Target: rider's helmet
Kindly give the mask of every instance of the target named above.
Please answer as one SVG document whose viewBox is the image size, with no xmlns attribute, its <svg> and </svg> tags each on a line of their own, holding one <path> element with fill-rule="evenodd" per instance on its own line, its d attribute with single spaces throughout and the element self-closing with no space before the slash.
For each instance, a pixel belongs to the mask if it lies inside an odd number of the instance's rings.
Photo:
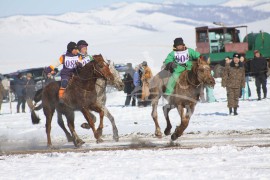
<svg viewBox="0 0 270 180">
<path fill-rule="evenodd" d="M 182 38 L 180 37 L 181 38 L 176 38 L 174 41 L 174 45 L 173 45 L 175 48 L 180 45 L 185 45 Z"/>
<path fill-rule="evenodd" d="M 77 42 L 77 47 L 78 45 L 79 50 L 81 50 L 81 48 L 89 46 L 88 45 L 88 44 L 85 40 L 81 40 Z"/>
<path fill-rule="evenodd" d="M 77 44 L 74 42 L 69 42 L 67 46 L 67 51 L 71 53 L 73 49 L 78 49 Z"/>
</svg>

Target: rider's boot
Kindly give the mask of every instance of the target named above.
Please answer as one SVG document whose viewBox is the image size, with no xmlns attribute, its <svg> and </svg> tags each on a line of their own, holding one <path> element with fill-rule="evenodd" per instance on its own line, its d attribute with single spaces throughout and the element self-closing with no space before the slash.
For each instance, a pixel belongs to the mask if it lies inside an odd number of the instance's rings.
<svg viewBox="0 0 270 180">
<path fill-rule="evenodd" d="M 64 102 L 65 88 L 60 88 L 59 91 L 59 95 L 58 93 L 59 97 L 59 103 L 64 103 Z"/>
</svg>

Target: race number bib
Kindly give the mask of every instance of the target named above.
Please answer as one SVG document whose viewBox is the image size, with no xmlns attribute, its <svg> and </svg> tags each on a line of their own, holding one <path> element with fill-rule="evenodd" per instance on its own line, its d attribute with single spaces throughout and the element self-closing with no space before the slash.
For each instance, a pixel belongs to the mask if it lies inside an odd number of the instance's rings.
<svg viewBox="0 0 270 180">
<path fill-rule="evenodd" d="M 188 60 L 189 62 L 189 56 L 188 49 L 184 51 L 176 51 L 175 54 L 175 61 L 180 64 L 185 64 Z"/>
<path fill-rule="evenodd" d="M 86 56 L 86 57 L 82 59 L 82 65 L 84 66 L 91 61 L 90 56 Z"/>
<path fill-rule="evenodd" d="M 70 56 L 65 56 L 65 67 L 69 69 L 74 69 L 76 67 L 76 63 L 78 60 L 78 56 L 68 57 Z"/>
</svg>

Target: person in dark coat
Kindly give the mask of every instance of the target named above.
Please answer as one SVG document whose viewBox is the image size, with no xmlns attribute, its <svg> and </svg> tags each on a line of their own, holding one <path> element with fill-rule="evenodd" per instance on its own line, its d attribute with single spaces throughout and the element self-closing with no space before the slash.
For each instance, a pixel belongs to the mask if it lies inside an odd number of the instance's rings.
<svg viewBox="0 0 270 180">
<path fill-rule="evenodd" d="M 267 73 L 268 69 L 267 66 L 267 62 L 265 58 L 261 56 L 260 52 L 257 50 L 254 51 L 254 56 L 255 56 L 253 60 L 251 60 L 250 67 L 251 72 L 253 73 L 255 77 L 255 81 L 258 98 L 258 100 L 261 100 L 261 87 L 262 87 L 264 95 L 263 98 L 265 99 L 267 96 L 267 86 L 266 88 L 267 80 Z"/>
<path fill-rule="evenodd" d="M 26 101 L 25 96 L 25 86 L 26 82 L 22 74 L 20 73 L 15 80 L 14 84 L 15 86 L 15 92 L 18 99 L 17 108 L 17 113 L 20 113 L 20 106 L 22 106 L 22 112 L 25 113 L 25 105 Z"/>
<path fill-rule="evenodd" d="M 222 82 L 222 87 L 225 87 L 227 92 L 227 95 L 229 112 L 230 116 L 232 113 L 232 107 L 234 110 L 233 114 L 236 115 L 238 115 L 237 110 L 239 102 L 240 90 L 245 87 L 245 71 L 242 62 L 240 62 L 240 55 L 236 53 L 233 55 L 233 59 L 232 61 L 228 58 L 226 58 L 226 63 L 225 68 L 223 73 Z"/>
<path fill-rule="evenodd" d="M 125 106 L 129 106 L 130 105 L 131 97 L 132 99 L 132 106 L 135 106 L 136 105 L 136 101 L 134 96 L 132 96 L 132 91 L 134 90 L 133 77 L 135 71 L 134 70 L 132 67 L 131 63 L 128 63 L 128 68 L 124 75 L 124 77 L 123 81 L 125 86 L 124 88 L 124 92 L 127 94 L 125 102 Z"/>
<path fill-rule="evenodd" d="M 4 87 L 2 83 L 2 81 L 0 78 L 0 115 L 1 113 L 1 108 L 3 100 L 4 95 L 4 91 L 5 91 Z"/>
<path fill-rule="evenodd" d="M 27 73 L 26 78 L 25 92 L 25 96 L 27 104 L 30 109 L 33 109 L 34 107 L 33 103 L 33 99 L 35 95 L 35 82 L 33 78 L 31 73 Z"/>
<path fill-rule="evenodd" d="M 49 73 L 47 74 L 46 75 L 45 82 L 45 86 L 52 82 L 56 81 L 55 80 L 52 74 L 53 73 Z"/>
</svg>

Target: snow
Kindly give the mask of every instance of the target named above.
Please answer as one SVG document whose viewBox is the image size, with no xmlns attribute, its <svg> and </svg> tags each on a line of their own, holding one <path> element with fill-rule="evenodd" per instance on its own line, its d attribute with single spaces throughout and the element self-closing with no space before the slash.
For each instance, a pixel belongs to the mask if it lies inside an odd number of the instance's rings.
<svg viewBox="0 0 270 180">
<path fill-rule="evenodd" d="M 39 154 L 5 155 L 0 156 L 0 178 L 5 179 L 100 179 L 240 179 L 270 179 L 270 147 L 251 146 L 246 148 L 242 148 L 230 142 L 235 142 L 233 134 L 239 132 L 246 135 L 246 142 L 254 140 L 269 142 L 270 113 L 269 100 L 256 101 L 255 84 L 254 79 L 250 82 L 252 93 L 251 101 L 240 100 L 239 116 L 227 116 L 226 90 L 221 87 L 220 79 L 216 79 L 217 83 L 214 90 L 215 96 L 219 102 L 211 103 L 198 103 L 188 127 L 182 136 L 175 142 L 180 144 L 190 143 L 198 146 L 191 149 L 156 149 L 97 151 L 57 153 L 55 152 Z M 106 147 L 122 146 L 143 141 L 165 144 L 170 142 L 170 136 L 157 140 L 154 136 L 154 123 L 151 117 L 151 107 L 140 108 L 136 107 L 122 107 L 126 95 L 122 92 L 113 92 L 108 94 L 107 107 L 114 116 L 119 132 L 120 138 L 119 142 L 112 141 L 112 129 L 109 121 L 105 118 L 103 134 L 104 143 L 96 144 L 92 131 L 80 128 L 80 124 L 85 122 L 82 114 L 77 111 L 75 123 L 77 134 L 87 143 L 82 146 L 91 149 Z M 37 125 L 31 125 L 30 113 L 17 114 L 17 113 L 10 114 L 8 103 L 4 103 L 0 117 L 0 151 L 5 152 L 17 150 L 46 149 L 45 117 L 40 110 L 41 123 Z M 67 143 L 64 134 L 57 124 L 57 119 L 54 115 L 52 126 L 52 144 L 59 148 L 73 148 L 73 143 Z M 172 110 L 170 114 L 173 130 L 180 122 L 179 116 L 176 110 Z M 158 109 L 160 127 L 163 131 L 166 125 L 160 105 Z M 206 148 L 202 144 L 211 142 L 216 137 L 216 145 Z M 218 145 L 219 141 L 225 141 L 224 136 L 227 140 L 225 144 Z M 253 133 L 262 130 L 262 134 Z M 16 103 L 11 105 L 15 109 Z M 265 135 L 263 131 L 269 131 Z"/>
<path fill-rule="evenodd" d="M 44 15 L 34 16 L 23 16 L 21 15 L 4 18 L 0 18 L 0 45 L 4 53 L 0 53 L 0 58 L 1 64 L 0 69 L 0 73 L 10 73 L 22 69 L 47 66 L 56 60 L 66 49 L 66 45 L 71 41 L 78 41 L 84 38 L 89 44 L 89 54 L 101 54 L 117 63 L 123 63 L 132 62 L 134 66 L 145 60 L 157 73 L 168 53 L 172 50 L 173 40 L 177 37 L 183 37 L 186 45 L 194 49 L 196 48 L 195 41 L 195 27 L 200 25 L 205 26 L 213 26 L 212 22 L 207 22 L 198 20 L 183 18 L 167 14 L 161 10 L 167 6 L 163 4 L 147 3 L 123 3 L 117 5 L 103 8 L 90 10 L 89 12 L 79 13 L 70 12 L 65 14 L 53 16 Z M 270 26 L 265 26 L 270 23 L 270 18 L 249 23 L 243 25 L 248 25 L 248 33 L 261 31 L 270 32 Z M 157 11 L 153 13 L 141 13 L 142 10 Z M 13 51 L 16 47 L 16 53 Z"/>
<path fill-rule="evenodd" d="M 246 6 L 253 7 L 257 5 L 270 3 L 269 2 L 269 0 L 255 0 L 257 1 L 253 0 L 229 0 L 226 2 L 221 4 L 222 6 L 233 7 L 248 7 Z"/>
<path fill-rule="evenodd" d="M 108 94 L 107 107 L 114 116 L 120 137 L 119 142 L 113 142 L 112 137 L 112 129 L 109 120 L 105 117 L 103 135 L 104 143 L 96 144 L 92 131 L 83 129 L 79 126 L 86 121 L 80 112 L 76 112 L 75 124 L 78 135 L 86 142 L 81 149 L 91 149 L 86 151 L 59 153 L 55 152 L 7 155 L 11 151 L 42 150 L 46 148 L 45 118 L 42 111 L 38 113 L 41 118 L 41 123 L 37 125 L 32 125 L 29 111 L 22 114 L 14 113 L 16 102 L 12 103 L 13 112 L 11 115 L 8 103 L 3 103 L 0 118 L 0 179 L 135 179 L 270 179 L 270 150 L 269 146 L 270 116 L 269 98 L 261 101 L 256 101 L 256 91 L 254 79 L 250 82 L 252 93 L 251 101 L 240 100 L 239 116 L 228 116 L 226 97 L 226 90 L 221 87 L 220 79 L 216 79 L 217 83 L 214 92 L 218 102 L 212 103 L 198 103 L 188 127 L 182 136 L 175 142 L 176 146 L 165 148 L 152 148 L 113 150 L 96 150 L 101 148 L 127 147 L 134 144 L 154 144 L 163 146 L 171 143 L 170 136 L 163 136 L 162 140 L 154 137 L 154 123 L 151 117 L 151 107 L 140 108 L 136 107 L 122 107 L 126 95 L 122 92 L 113 92 Z M 172 48 L 173 40 L 177 37 L 183 37 L 187 46 L 195 49 L 195 28 L 192 24 L 202 24 L 210 26 L 212 22 L 199 22 L 195 20 L 182 18 L 158 12 L 147 14 L 140 14 L 137 10 L 153 10 L 160 8 L 161 4 L 139 3 L 132 4 L 126 3 L 116 4 L 116 5 L 95 10 L 84 13 L 68 13 L 57 16 L 14 16 L 6 18 L 0 18 L 0 42 L 1 50 L 6 53 L 0 53 L 0 73 L 8 73 L 24 68 L 48 66 L 64 52 L 69 41 L 88 40 L 90 54 L 102 54 L 116 63 L 132 62 L 134 66 L 146 60 L 155 74 L 159 71 L 163 61 Z M 57 148 L 64 148 L 74 150 L 73 144 L 67 142 L 65 135 L 58 125 L 54 115 L 51 135 L 53 145 Z M 248 23 L 248 33 L 261 31 L 270 32 L 270 18 L 254 22 Z M 223 6 L 234 6 L 248 4 L 259 10 L 264 11 L 267 4 L 260 5 L 268 1 L 236 1 L 232 0 Z M 173 129 L 180 124 L 180 117 L 175 109 L 170 112 Z M 158 108 L 159 122 L 163 132 L 166 125 L 162 110 L 162 100 Z M 269 145 L 264 147 L 260 145 L 265 143 Z M 248 146 L 242 147 L 246 142 Z M 242 141 L 241 146 L 238 141 Z M 188 23 L 180 23 L 184 21 Z"/>
</svg>

